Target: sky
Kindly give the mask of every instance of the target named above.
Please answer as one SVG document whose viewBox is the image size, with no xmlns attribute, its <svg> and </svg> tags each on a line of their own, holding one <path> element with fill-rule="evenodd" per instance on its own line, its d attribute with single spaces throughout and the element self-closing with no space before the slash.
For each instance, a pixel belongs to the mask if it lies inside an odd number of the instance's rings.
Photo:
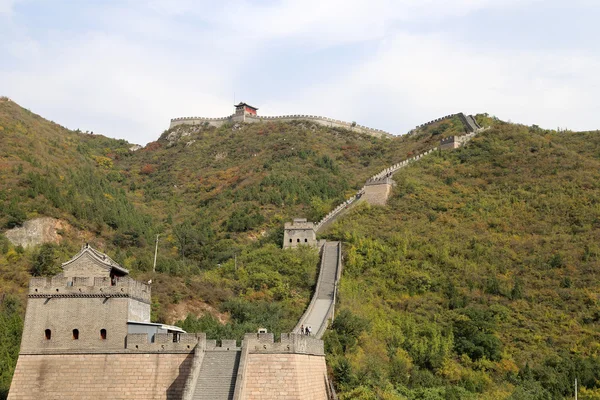
<svg viewBox="0 0 600 400">
<path fill-rule="evenodd" d="M 488 113 L 501 119 L 553 129 L 600 130 L 600 0 L 305 0 L 0 0 L 0 95 L 7 96 L 25 108 L 72 129 L 88 130 L 141 144 L 153 141 L 168 127 L 171 118 L 187 116 L 220 117 L 232 114 L 234 101 L 244 101 L 259 108 L 259 115 L 312 114 L 348 121 L 402 135 L 419 124 L 453 112 Z"/>
</svg>

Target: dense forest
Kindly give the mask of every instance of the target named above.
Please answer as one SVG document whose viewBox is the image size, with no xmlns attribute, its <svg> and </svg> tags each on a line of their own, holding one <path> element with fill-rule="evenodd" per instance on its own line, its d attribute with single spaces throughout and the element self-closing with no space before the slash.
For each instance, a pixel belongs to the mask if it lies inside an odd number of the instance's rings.
<svg viewBox="0 0 600 400">
<path fill-rule="evenodd" d="M 596 133 L 557 132 L 505 123 L 482 115 L 479 122 L 491 127 L 462 149 L 436 153 L 395 174 L 396 185 L 387 207 L 356 207 L 330 228 L 324 237 L 344 242 L 344 265 L 338 317 L 325 337 L 328 363 L 342 399 L 460 399 L 464 398 L 557 399 L 570 397 L 574 378 L 579 377 L 582 387 L 580 398 L 600 398 L 596 380 L 600 367 L 598 356 L 599 286 L 595 278 L 600 266 L 600 140 Z M 86 241 L 108 254 L 139 279 L 152 279 L 152 320 L 178 324 L 190 332 L 205 331 L 209 338 L 238 338 L 262 325 L 277 334 L 291 329 L 309 302 L 317 271 L 317 250 L 281 251 L 283 223 L 299 215 L 317 221 L 379 170 L 438 144 L 441 138 L 462 133 L 464 128 L 457 118 L 430 125 L 408 136 L 378 139 L 346 130 L 319 126 L 305 122 L 175 127 L 136 152 L 128 142 L 66 129 L 10 102 L 0 103 L 0 233 L 45 215 L 64 221 L 60 242 L 25 248 L 14 245 L 0 234 L 0 399 L 6 395 L 18 353 L 28 280 L 33 275 L 53 275 Z M 159 246 L 156 272 L 151 271 L 156 238 Z"/>
</svg>

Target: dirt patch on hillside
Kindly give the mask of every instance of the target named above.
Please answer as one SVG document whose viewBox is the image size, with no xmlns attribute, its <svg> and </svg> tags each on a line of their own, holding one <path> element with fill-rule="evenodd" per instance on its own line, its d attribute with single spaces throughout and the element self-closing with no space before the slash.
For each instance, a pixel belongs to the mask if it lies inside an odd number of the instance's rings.
<svg viewBox="0 0 600 400">
<path fill-rule="evenodd" d="M 226 313 L 221 313 L 215 308 L 208 304 L 198 300 L 190 300 L 188 301 L 184 301 L 174 304 L 169 305 L 166 315 L 167 323 L 172 324 L 178 321 L 186 318 L 189 313 L 195 315 L 196 317 L 208 314 L 213 315 L 217 320 L 223 324 L 228 323 L 230 316 Z"/>
<path fill-rule="evenodd" d="M 24 222 L 23 226 L 11 229 L 5 232 L 5 236 L 10 240 L 12 244 L 16 246 L 20 245 L 24 247 L 34 246 L 46 243 L 52 243 L 59 244 L 63 239 L 62 234 L 71 229 L 70 225 L 64 221 L 58 219 L 47 217 L 40 217 Z"/>
</svg>

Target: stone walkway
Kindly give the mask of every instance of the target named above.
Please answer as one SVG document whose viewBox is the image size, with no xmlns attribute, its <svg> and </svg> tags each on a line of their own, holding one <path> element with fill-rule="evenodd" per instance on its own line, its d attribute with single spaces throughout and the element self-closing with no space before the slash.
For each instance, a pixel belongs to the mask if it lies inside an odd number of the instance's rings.
<svg viewBox="0 0 600 400">
<path fill-rule="evenodd" d="M 326 242 L 323 249 L 320 272 L 315 293 L 306 311 L 295 328 L 294 332 L 299 333 L 301 325 L 312 327 L 312 334 L 318 338 L 321 338 L 327 326 L 327 322 L 332 316 L 335 297 L 335 291 L 336 281 L 338 274 L 338 266 L 341 267 L 339 257 L 339 250 L 340 242 Z"/>
</svg>

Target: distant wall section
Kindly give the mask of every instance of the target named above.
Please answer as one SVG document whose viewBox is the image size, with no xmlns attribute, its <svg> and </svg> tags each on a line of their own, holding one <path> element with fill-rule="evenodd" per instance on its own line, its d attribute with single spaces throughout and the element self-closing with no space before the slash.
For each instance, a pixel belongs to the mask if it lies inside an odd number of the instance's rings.
<svg viewBox="0 0 600 400">
<path fill-rule="evenodd" d="M 202 125 L 204 124 L 212 126 L 219 127 L 228 122 L 237 122 L 256 123 L 273 121 L 276 122 L 289 122 L 299 120 L 310 121 L 322 126 L 335 127 L 342 128 L 376 137 L 392 137 L 394 136 L 385 131 L 326 117 L 309 115 L 290 115 L 267 117 L 263 116 L 259 117 L 250 115 L 233 115 L 221 118 L 185 117 L 172 119 L 170 123 L 170 128 L 180 125 Z"/>
<path fill-rule="evenodd" d="M 369 204 L 374 205 L 386 205 L 387 200 L 391 193 L 392 185 L 392 178 L 384 178 L 379 180 L 373 181 L 368 181 L 364 187 L 362 196 L 360 200 L 365 201 Z"/>
</svg>

